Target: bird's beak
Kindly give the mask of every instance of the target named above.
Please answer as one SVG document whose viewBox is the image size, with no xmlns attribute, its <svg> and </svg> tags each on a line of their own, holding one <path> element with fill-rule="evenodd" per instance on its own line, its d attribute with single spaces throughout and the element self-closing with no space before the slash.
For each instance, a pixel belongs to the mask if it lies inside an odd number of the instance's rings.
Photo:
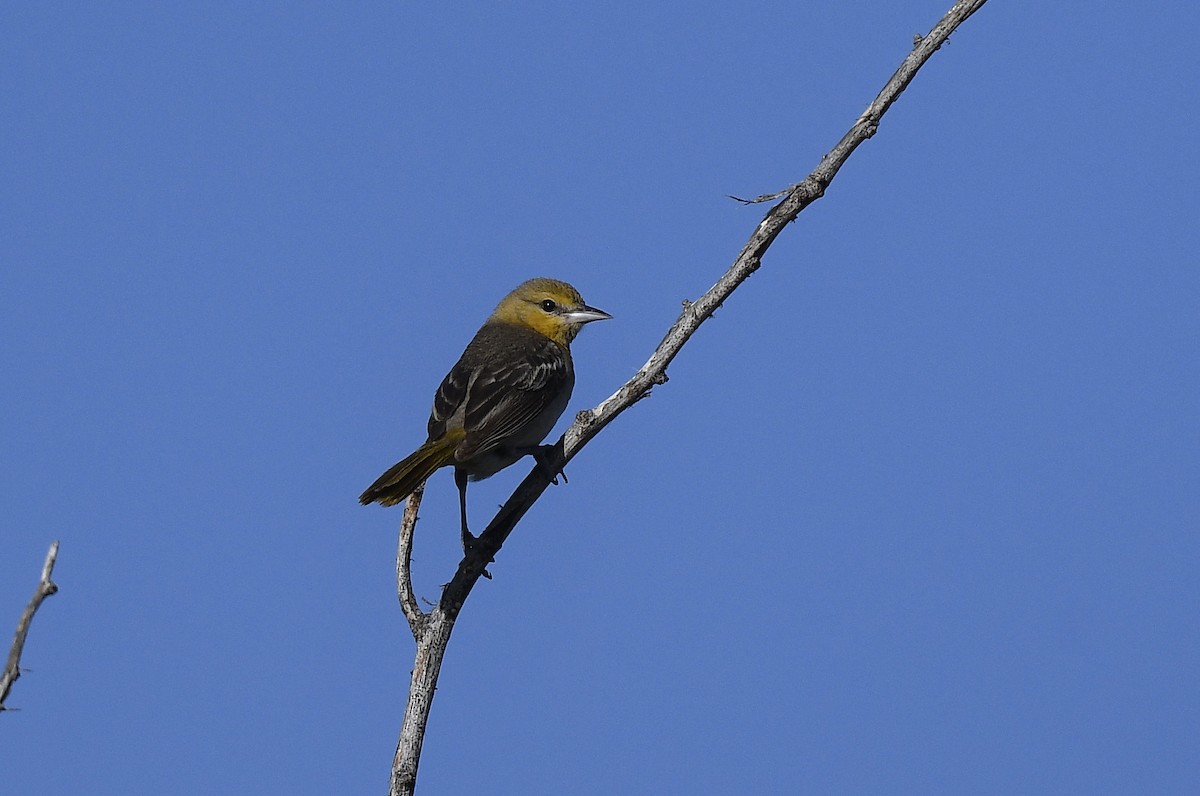
<svg viewBox="0 0 1200 796">
<path fill-rule="evenodd" d="M 609 319 L 613 316 L 601 310 L 585 305 L 580 308 L 563 313 L 563 318 L 567 321 L 574 324 L 583 324 L 594 321 Z"/>
</svg>

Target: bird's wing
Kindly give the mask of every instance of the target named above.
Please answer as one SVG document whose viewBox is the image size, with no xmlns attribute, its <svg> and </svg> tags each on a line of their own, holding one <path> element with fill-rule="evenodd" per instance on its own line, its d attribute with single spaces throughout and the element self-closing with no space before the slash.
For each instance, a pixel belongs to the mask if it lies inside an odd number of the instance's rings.
<svg viewBox="0 0 1200 796">
<path fill-rule="evenodd" d="M 459 459 L 466 459 L 498 448 L 540 416 L 561 398 L 563 390 L 570 390 L 572 377 L 570 362 L 559 347 L 550 340 L 539 338 L 534 345 L 522 345 L 519 355 L 502 357 L 483 363 L 468 390 L 464 424 L 468 434 L 456 452 Z"/>
<path fill-rule="evenodd" d="M 430 440 L 438 439 L 445 435 L 449 424 L 460 412 L 460 408 L 465 403 L 473 378 L 474 368 L 464 355 L 446 376 L 435 394 L 434 402 L 428 424 L 428 436 Z"/>
</svg>

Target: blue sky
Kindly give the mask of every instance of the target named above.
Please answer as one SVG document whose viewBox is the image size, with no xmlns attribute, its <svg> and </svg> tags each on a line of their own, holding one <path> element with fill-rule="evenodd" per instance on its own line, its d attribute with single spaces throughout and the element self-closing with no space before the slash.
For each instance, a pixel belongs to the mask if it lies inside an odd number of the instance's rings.
<svg viewBox="0 0 1200 796">
<path fill-rule="evenodd" d="M 0 32 L 0 468 L 0 630 L 11 633 L 52 539 L 61 539 L 56 594 L 37 617 L 0 732 L 0 765 L 6 793 L 178 794 L 383 793 L 406 693 L 413 643 L 394 596 L 396 511 L 357 505 L 360 490 L 422 440 L 433 389 L 502 294 L 531 275 L 565 278 L 615 320 L 587 328 L 575 345 L 578 379 L 570 413 L 603 400 L 643 363 L 679 310 L 723 273 L 763 214 L 724 197 L 772 192 L 804 177 L 861 112 L 912 45 L 950 3 L 505 5 L 502 9 L 293 3 L 11 5 Z M 421 763 L 421 793 L 1195 793 L 1200 776 L 1200 436 L 1196 112 L 1198 11 L 1185 3 L 1091 7 L 1001 1 L 987 5 L 935 56 L 822 198 L 779 238 L 761 269 L 681 353 L 666 384 L 595 439 L 520 525 L 461 616 L 446 661 Z M 431 480 L 414 555 L 417 593 L 433 601 L 458 562 L 456 500 L 451 475 Z M 523 464 L 471 488 L 472 516 L 481 523 L 528 469 Z"/>
</svg>

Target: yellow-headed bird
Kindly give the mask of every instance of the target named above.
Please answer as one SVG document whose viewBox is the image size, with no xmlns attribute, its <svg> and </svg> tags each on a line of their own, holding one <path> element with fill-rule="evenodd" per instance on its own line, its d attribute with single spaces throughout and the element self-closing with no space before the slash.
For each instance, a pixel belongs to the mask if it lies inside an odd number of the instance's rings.
<svg viewBox="0 0 1200 796">
<path fill-rule="evenodd" d="M 438 468 L 454 465 L 459 494 L 464 548 L 472 543 L 466 517 L 466 483 L 489 477 L 527 454 L 540 455 L 542 441 L 554 426 L 568 403 L 575 380 L 569 345 L 585 323 L 611 318 L 609 314 L 585 304 L 578 291 L 566 282 L 539 277 L 523 283 L 505 297 L 477 333 L 437 390 L 428 424 L 428 440 L 413 453 L 386 471 L 359 497 L 362 504 L 396 505 L 404 500 Z"/>
</svg>

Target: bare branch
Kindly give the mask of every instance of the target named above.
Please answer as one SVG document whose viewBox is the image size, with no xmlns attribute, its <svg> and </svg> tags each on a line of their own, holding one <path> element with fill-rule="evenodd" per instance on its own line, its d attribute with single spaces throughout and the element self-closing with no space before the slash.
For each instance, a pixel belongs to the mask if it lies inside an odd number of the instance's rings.
<svg viewBox="0 0 1200 796">
<path fill-rule="evenodd" d="M 20 676 L 20 660 L 27 635 L 34 616 L 45 598 L 56 593 L 58 588 L 51 579 L 60 542 L 54 541 L 51 545 L 43 566 L 40 580 L 31 600 L 25 609 L 18 623 L 13 643 L 4 669 L 0 676 L 0 711 L 8 709 L 3 704 L 13 685 Z"/>
<path fill-rule="evenodd" d="M 761 264 L 761 260 L 779 233 L 809 205 L 820 198 L 856 147 L 876 133 L 882 117 L 915 76 L 920 67 L 937 51 L 957 26 L 984 4 L 987 0 L 962 0 L 916 45 L 884 87 L 850 129 L 807 178 L 786 191 L 784 199 L 766 214 L 728 271 L 697 301 L 685 304 L 680 315 L 647 362 L 626 384 L 590 411 L 581 412 L 556 445 L 555 456 L 544 469 L 535 467 L 480 536 L 479 544 L 463 562 L 443 593 L 441 608 L 456 614 L 485 566 L 491 562 L 513 528 L 550 483 L 545 473 L 564 465 L 613 419 L 649 393 L 652 387 L 666 382 L 666 368 L 689 338 Z"/>
<path fill-rule="evenodd" d="M 409 695 L 393 762 L 389 790 L 390 796 L 397 796 L 414 792 L 423 739 L 443 659 L 455 621 L 454 617 L 436 609 L 430 613 L 422 636 L 419 642 L 411 676 Z"/>
<path fill-rule="evenodd" d="M 396 565 L 398 598 L 403 612 L 409 624 L 415 639 L 419 642 L 428 617 L 419 607 L 412 585 L 411 576 L 411 552 L 414 532 L 424 488 L 423 484 L 408 497 L 402 519 L 399 536 Z"/>
<path fill-rule="evenodd" d="M 748 204 L 782 199 L 760 222 L 727 272 L 695 302 L 685 302 L 681 313 L 651 356 L 629 381 L 593 409 L 580 412 L 548 457 L 531 471 L 478 538 L 476 545 L 462 560 L 452 580 L 444 588 L 440 602 L 427 616 L 419 637 L 409 699 L 394 761 L 389 794 L 396 796 L 413 793 L 423 735 L 440 666 L 456 618 L 471 590 L 519 521 L 550 484 L 550 473 L 559 471 L 614 418 L 650 393 L 653 387 L 667 382 L 666 368 L 693 334 L 760 265 L 763 257 L 779 233 L 810 204 L 820 198 L 854 150 L 877 132 L 880 120 L 925 63 L 959 25 L 985 4 L 986 0 L 959 0 L 926 36 L 914 38 L 911 52 L 847 133 L 804 180 L 779 193 L 741 201 Z"/>
</svg>

